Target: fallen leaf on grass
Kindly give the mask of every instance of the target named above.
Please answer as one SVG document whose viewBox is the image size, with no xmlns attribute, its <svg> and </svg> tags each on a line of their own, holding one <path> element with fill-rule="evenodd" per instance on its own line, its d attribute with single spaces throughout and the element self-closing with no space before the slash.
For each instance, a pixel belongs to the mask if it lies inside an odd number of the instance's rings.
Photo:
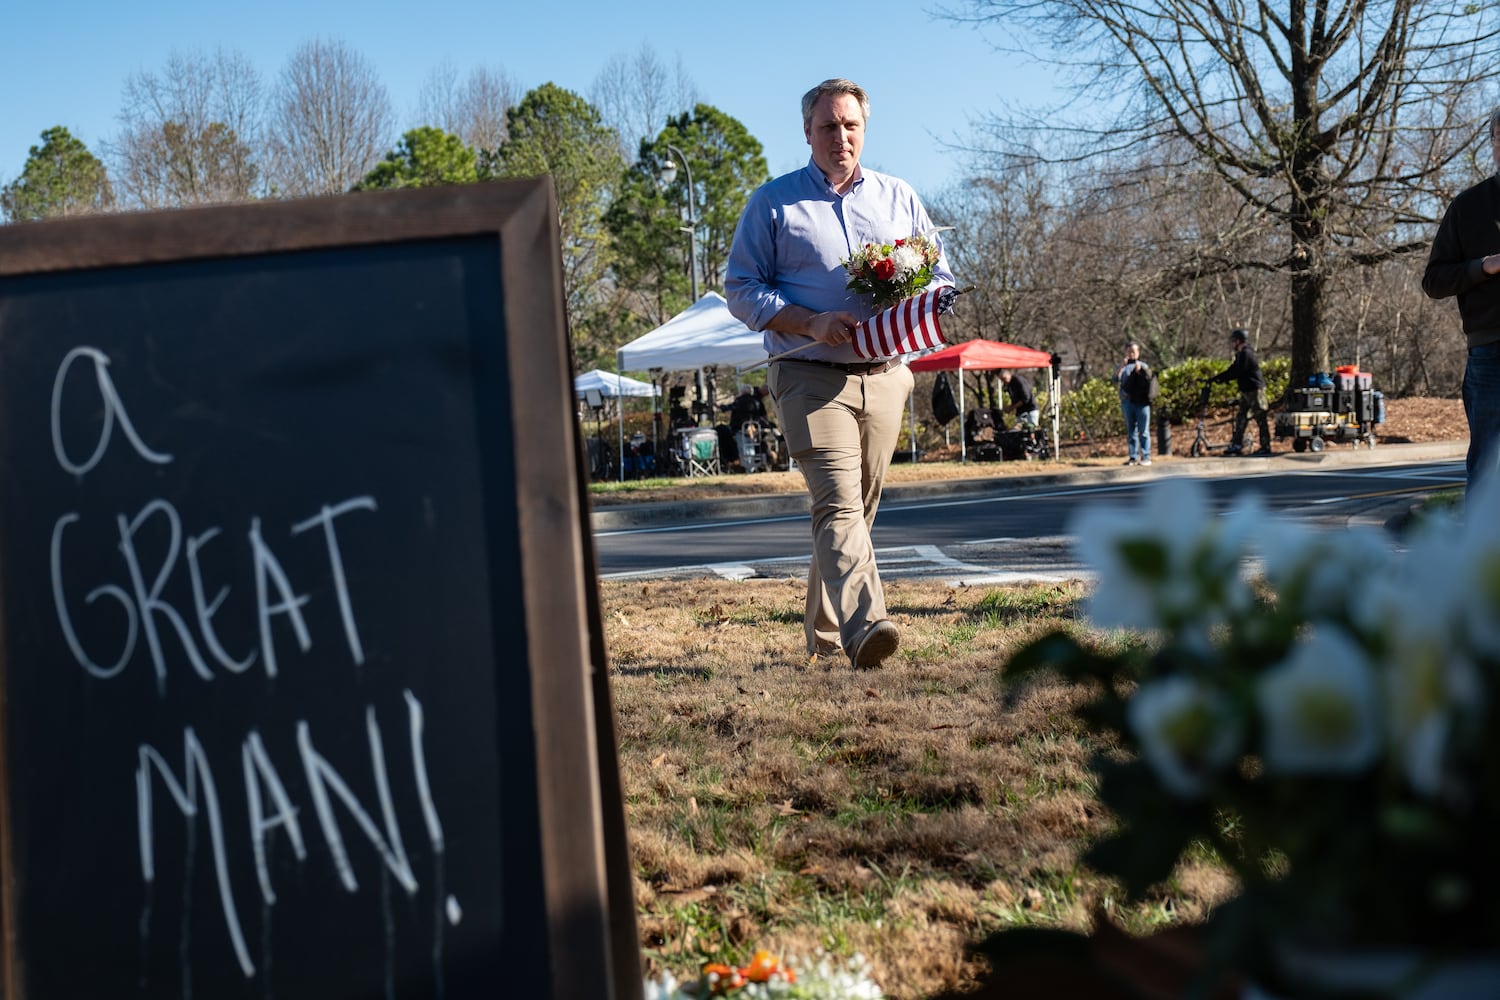
<svg viewBox="0 0 1500 1000">
<path fill-rule="evenodd" d="M 800 814 L 800 810 L 796 809 L 792 803 L 792 799 L 785 800 L 778 806 L 777 813 L 780 816 L 790 816 Z"/>
<path fill-rule="evenodd" d="M 651 768 L 660 768 L 665 762 L 668 755 L 664 752 L 651 759 L 650 764 Z"/>
<path fill-rule="evenodd" d="M 867 688 L 864 693 L 867 698 L 878 699 L 882 697 L 879 692 L 872 688 Z"/>
<path fill-rule="evenodd" d="M 714 886 L 706 886 L 696 888 L 679 890 L 671 889 L 661 889 L 659 895 L 669 897 L 675 902 L 686 904 L 695 902 L 699 902 L 716 894 L 718 888 Z"/>
</svg>

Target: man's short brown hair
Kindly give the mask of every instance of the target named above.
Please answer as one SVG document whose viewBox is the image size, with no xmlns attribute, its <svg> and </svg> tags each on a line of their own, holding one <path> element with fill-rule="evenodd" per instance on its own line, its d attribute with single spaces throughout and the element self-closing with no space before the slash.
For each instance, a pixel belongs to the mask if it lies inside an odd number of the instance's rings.
<svg viewBox="0 0 1500 1000">
<path fill-rule="evenodd" d="M 818 101 L 827 96 L 848 95 L 853 97 L 859 104 L 863 118 L 868 122 L 869 114 L 869 103 L 867 94 L 861 87 L 847 79 L 837 78 L 823 81 L 802 96 L 802 113 L 805 129 L 810 125 L 814 108 Z"/>
</svg>

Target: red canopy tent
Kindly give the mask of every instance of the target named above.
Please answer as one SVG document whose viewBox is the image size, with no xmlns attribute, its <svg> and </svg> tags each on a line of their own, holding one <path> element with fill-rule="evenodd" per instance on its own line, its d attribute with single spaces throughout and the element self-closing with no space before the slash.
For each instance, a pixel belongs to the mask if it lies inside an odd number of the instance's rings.
<svg viewBox="0 0 1500 1000">
<path fill-rule="evenodd" d="M 949 346 L 911 361 L 908 366 L 913 371 L 1019 369 L 1042 368 L 1048 371 L 1049 407 L 1052 411 L 1053 442 L 1052 451 L 1054 456 L 1058 454 L 1057 413 L 1057 391 L 1051 380 L 1051 353 L 1002 342 L 982 340 L 971 340 Z M 959 412 L 964 412 L 964 387 L 961 375 L 959 381 Z M 961 435 L 961 460 L 966 460 L 966 443 Z"/>
<path fill-rule="evenodd" d="M 983 340 L 972 340 L 948 346 L 911 361 L 908 367 L 913 371 L 992 369 L 1007 368 L 1011 369 L 1050 368 L 1052 356 L 1047 352 L 1006 343 Z"/>
</svg>

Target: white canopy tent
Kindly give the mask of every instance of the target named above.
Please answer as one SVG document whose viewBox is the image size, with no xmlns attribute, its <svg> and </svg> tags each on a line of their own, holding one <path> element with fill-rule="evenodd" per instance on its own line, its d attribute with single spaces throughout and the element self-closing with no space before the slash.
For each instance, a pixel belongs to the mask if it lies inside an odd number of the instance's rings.
<svg viewBox="0 0 1500 1000">
<path fill-rule="evenodd" d="M 747 367 L 765 361 L 766 355 L 762 334 L 752 330 L 730 313 L 725 298 L 716 292 L 710 290 L 689 307 L 653 330 L 617 349 L 617 368 L 621 371 L 682 371 L 714 366 Z M 620 432 L 620 447 L 623 455 L 623 423 Z"/>
<path fill-rule="evenodd" d="M 575 396 L 581 400 L 586 400 L 591 407 L 600 407 L 605 399 L 616 399 L 615 406 L 621 457 L 620 466 L 623 471 L 623 407 L 620 403 L 622 397 L 653 397 L 661 393 L 654 384 L 644 382 L 600 369 L 594 369 L 574 377 Z"/>
<path fill-rule="evenodd" d="M 659 395 L 659 390 L 655 385 L 599 369 L 594 369 L 576 377 L 574 381 L 575 395 L 579 398 L 585 398 L 590 390 L 597 391 L 601 396 L 610 398 L 626 396 L 634 397 Z"/>
<path fill-rule="evenodd" d="M 620 371 L 643 371 L 653 369 L 680 371 L 718 365 L 745 367 L 765 360 L 766 354 L 761 333 L 753 331 L 729 312 L 725 298 L 710 290 L 691 306 L 652 331 L 617 349 L 617 366 Z"/>
</svg>

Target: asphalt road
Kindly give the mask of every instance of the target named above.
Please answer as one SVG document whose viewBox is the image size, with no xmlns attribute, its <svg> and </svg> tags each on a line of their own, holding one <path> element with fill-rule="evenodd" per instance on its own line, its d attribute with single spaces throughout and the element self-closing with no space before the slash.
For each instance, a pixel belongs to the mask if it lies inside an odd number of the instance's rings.
<svg viewBox="0 0 1500 1000">
<path fill-rule="evenodd" d="M 1065 579 L 1087 575 L 1072 553 L 1066 528 L 1083 504 L 1132 503 L 1151 482 L 1166 476 L 1192 475 L 1202 480 L 1222 509 L 1250 491 L 1259 494 L 1268 509 L 1336 530 L 1352 523 L 1385 523 L 1425 494 L 1463 484 L 1463 445 L 1387 446 L 1262 459 L 1177 460 L 1156 462 L 1151 468 L 1091 470 L 1045 476 L 937 483 L 888 489 L 873 534 L 883 578 L 926 578 L 969 584 Z M 805 576 L 811 547 L 805 497 L 773 497 L 700 504 L 651 505 L 633 510 L 612 508 L 594 514 L 595 544 L 602 578 L 610 579 L 715 576 L 733 578 Z"/>
</svg>

